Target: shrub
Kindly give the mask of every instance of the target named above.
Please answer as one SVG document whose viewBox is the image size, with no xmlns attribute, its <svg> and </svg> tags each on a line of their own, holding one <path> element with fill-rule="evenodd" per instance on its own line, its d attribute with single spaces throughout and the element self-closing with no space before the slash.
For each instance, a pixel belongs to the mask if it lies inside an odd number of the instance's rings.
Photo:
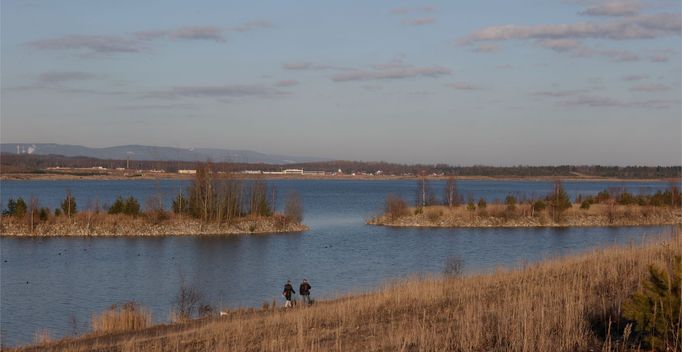
<svg viewBox="0 0 682 352">
<path fill-rule="evenodd" d="M 188 213 L 189 209 L 189 204 L 188 202 L 182 194 L 178 194 L 173 201 L 172 205 L 172 209 L 174 213 L 179 214 L 184 214 Z"/>
<path fill-rule="evenodd" d="M 67 192 L 67 194 L 65 198 L 61 204 L 61 208 L 64 214 L 66 214 L 69 218 L 77 213 L 77 205 L 75 197 L 73 196 L 71 192 Z"/>
<path fill-rule="evenodd" d="M 57 217 L 62 215 L 62 212 L 60 208 L 55 208 L 54 213 L 55 217 Z"/>
<path fill-rule="evenodd" d="M 46 221 L 49 219 L 50 213 L 50 209 L 44 207 L 40 209 L 39 213 L 39 217 L 40 221 Z"/>
<path fill-rule="evenodd" d="M 132 216 L 136 216 L 140 214 L 140 204 L 134 197 L 130 196 L 126 199 L 124 209 L 124 214 Z"/>
<path fill-rule="evenodd" d="M 475 205 L 473 200 L 469 200 L 467 204 L 467 210 L 471 211 L 472 212 L 476 210 L 476 205 Z"/>
<path fill-rule="evenodd" d="M 587 200 L 583 200 L 581 204 L 580 209 L 587 210 L 589 209 L 591 205 L 589 201 Z"/>
<path fill-rule="evenodd" d="M 481 197 L 478 202 L 478 208 L 481 209 L 485 209 L 487 205 L 487 203 L 485 199 Z"/>
<path fill-rule="evenodd" d="M 548 197 L 549 206 L 552 211 L 552 216 L 555 221 L 560 221 L 562 215 L 564 211 L 570 208 L 572 204 L 568 195 L 564 189 L 560 181 L 556 181 L 554 186 L 554 190 L 552 194 Z"/>
<path fill-rule="evenodd" d="M 302 202 L 300 196 L 297 192 L 292 192 L 287 197 L 284 209 L 284 215 L 287 221 L 291 223 L 301 223 L 303 219 L 303 207 Z"/>
<path fill-rule="evenodd" d="M 545 202 L 541 200 L 536 200 L 532 205 L 533 210 L 536 212 L 538 212 L 542 211 L 546 209 L 546 204 Z"/>
<path fill-rule="evenodd" d="M 110 214 L 121 214 L 124 212 L 125 204 L 123 199 L 120 195 L 110 207 L 108 210 L 109 215 Z"/>
<path fill-rule="evenodd" d="M 98 316 L 93 316 L 92 321 L 92 331 L 98 333 L 108 333 L 124 331 L 140 330 L 150 326 L 152 321 L 150 312 L 142 308 L 137 303 L 130 301 L 118 307 L 114 305 L 109 309 Z"/>
<path fill-rule="evenodd" d="M 423 213 L 423 208 L 421 207 L 417 207 L 414 211 L 414 215 L 419 215 Z"/>
<path fill-rule="evenodd" d="M 641 291 L 634 294 L 630 301 L 626 302 L 623 308 L 625 318 L 635 321 L 635 330 L 649 347 L 655 350 L 664 350 L 679 351 L 682 346 L 682 321 L 680 320 L 681 308 L 682 256 L 674 257 L 672 268 L 668 270 L 663 270 L 654 266 L 649 266 L 649 279 L 645 282 Z"/>
<path fill-rule="evenodd" d="M 409 215 L 409 210 L 406 202 L 399 196 L 393 195 L 394 194 L 389 194 L 386 199 L 385 204 L 385 213 L 389 215 L 390 218 L 394 220 L 403 216 Z"/>
<path fill-rule="evenodd" d="M 28 207 L 26 203 L 23 199 L 24 198 L 18 197 L 15 203 L 15 207 L 12 213 L 13 216 L 19 217 L 23 217 L 27 212 Z"/>
<path fill-rule="evenodd" d="M 426 216 L 427 218 L 430 222 L 434 222 L 438 221 L 443 214 L 443 211 L 440 209 L 431 209 L 426 212 Z"/>
<path fill-rule="evenodd" d="M 508 211 L 512 211 L 516 210 L 516 205 L 517 201 L 515 197 L 513 195 L 509 195 L 505 198 L 505 202 Z"/>
</svg>

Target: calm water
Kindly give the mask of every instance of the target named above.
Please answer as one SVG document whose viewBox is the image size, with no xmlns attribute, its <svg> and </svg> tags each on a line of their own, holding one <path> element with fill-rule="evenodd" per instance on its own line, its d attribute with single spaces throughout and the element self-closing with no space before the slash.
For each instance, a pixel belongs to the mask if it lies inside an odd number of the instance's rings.
<svg viewBox="0 0 682 352">
<path fill-rule="evenodd" d="M 269 182 L 277 186 L 280 200 L 291 190 L 301 192 L 305 209 L 305 222 L 312 230 L 301 234 L 205 237 L 131 238 L 48 238 L 32 239 L 0 238 L 0 336 L 4 346 L 31 342 L 38 330 L 47 330 L 57 337 L 87 330 L 91 313 L 103 311 L 112 304 L 134 300 L 151 309 L 156 321 L 166 320 L 181 281 L 197 286 L 211 304 L 225 307 L 258 306 L 265 301 L 280 300 L 281 285 L 289 278 L 297 285 L 304 276 L 312 283 L 312 297 L 320 298 L 373 289 L 385 282 L 417 274 L 440 273 L 447 258 L 455 255 L 464 260 L 466 272 L 485 272 L 499 266 L 511 267 L 553 256 L 569 254 L 612 243 L 641 242 L 669 229 L 665 227 L 633 228 L 518 229 L 395 229 L 363 225 L 365 219 L 379 212 L 387 193 L 400 194 L 411 201 L 414 197 L 415 181 L 314 181 L 291 180 Z M 0 198 L 4 206 L 10 197 L 38 195 L 42 206 L 57 207 L 67 190 L 73 191 L 80 209 L 95 204 L 111 204 L 117 195 L 133 195 L 142 201 L 150 195 L 161 195 L 167 202 L 187 184 L 174 180 L 154 181 L 5 181 L 0 184 Z M 552 188 L 551 182 L 499 181 L 459 181 L 459 191 L 465 197 L 502 199 L 508 194 L 542 196 Z M 648 193 L 668 187 L 667 183 L 645 182 L 564 182 L 571 195 L 595 193 L 606 188 L 626 189 L 636 193 Z M 443 182 L 432 182 L 433 191 L 440 192 Z"/>
</svg>

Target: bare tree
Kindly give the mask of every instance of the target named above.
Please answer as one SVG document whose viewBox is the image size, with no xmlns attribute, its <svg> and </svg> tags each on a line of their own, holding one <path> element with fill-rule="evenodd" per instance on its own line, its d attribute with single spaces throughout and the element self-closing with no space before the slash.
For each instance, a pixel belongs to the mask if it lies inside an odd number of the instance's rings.
<svg viewBox="0 0 682 352">
<path fill-rule="evenodd" d="M 294 192 L 289 193 L 287 197 L 284 210 L 284 215 L 288 222 L 297 223 L 301 223 L 303 219 L 303 206 L 301 198 L 298 192 Z"/>
<path fill-rule="evenodd" d="M 39 208 L 40 206 L 38 198 L 32 195 L 31 196 L 29 202 L 29 206 L 28 208 L 30 220 L 30 225 L 31 233 L 35 232 L 34 231 L 35 223 L 35 218 L 38 212 L 39 212 Z"/>
<path fill-rule="evenodd" d="M 457 183 L 455 177 L 449 177 L 445 184 L 444 193 L 444 197 L 446 205 L 450 207 L 454 207 L 458 206 L 460 202 L 458 193 L 457 188 Z"/>
<path fill-rule="evenodd" d="M 422 175 L 417 181 L 416 204 L 417 207 L 423 207 L 428 205 L 432 205 L 436 203 L 435 196 L 432 191 L 430 185 L 430 181 L 426 177 Z"/>
</svg>

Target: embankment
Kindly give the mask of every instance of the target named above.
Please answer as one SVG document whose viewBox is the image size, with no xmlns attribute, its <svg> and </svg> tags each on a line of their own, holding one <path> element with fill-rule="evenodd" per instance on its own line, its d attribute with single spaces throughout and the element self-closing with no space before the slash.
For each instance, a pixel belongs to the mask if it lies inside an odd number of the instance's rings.
<svg viewBox="0 0 682 352">
<path fill-rule="evenodd" d="M 640 351 L 641 341 L 636 329 L 623 315 L 624 305 L 649 277 L 649 264 L 669 269 L 675 255 L 682 255 L 682 240 L 678 233 L 657 243 L 598 249 L 586 254 L 547 261 L 511 271 L 500 270 L 494 273 L 476 276 L 414 279 L 396 283 L 369 294 L 349 296 L 303 308 L 284 309 L 268 307 L 230 312 L 227 316 L 196 320 L 181 324 L 159 325 L 144 329 L 113 334 L 92 334 L 18 349 L 22 351 L 228 351 L 318 351 L 323 350 L 356 351 L 595 351 Z"/>
</svg>

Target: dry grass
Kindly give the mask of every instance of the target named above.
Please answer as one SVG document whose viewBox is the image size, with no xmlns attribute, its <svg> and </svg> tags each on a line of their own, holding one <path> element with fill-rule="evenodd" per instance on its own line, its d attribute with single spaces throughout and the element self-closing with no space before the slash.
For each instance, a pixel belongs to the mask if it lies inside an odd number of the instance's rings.
<svg viewBox="0 0 682 352">
<path fill-rule="evenodd" d="M 202 320 L 178 325 L 160 326 L 137 332 L 71 340 L 35 347 L 40 350 L 67 351 L 287 351 L 586 351 L 590 350 L 615 351 L 637 349 L 637 338 L 630 335 L 632 328 L 622 317 L 621 308 L 647 277 L 647 265 L 654 264 L 664 267 L 682 251 L 682 236 L 678 233 L 664 242 L 639 246 L 623 246 L 597 250 L 583 255 L 552 260 L 512 271 L 499 271 L 491 274 L 456 278 L 417 278 L 390 285 L 372 294 L 351 296 L 316 304 L 311 307 L 289 310 L 235 311 L 227 317 Z"/>
<path fill-rule="evenodd" d="M 93 332 L 98 333 L 113 333 L 123 331 L 129 331 L 140 330 L 149 327 L 152 321 L 151 313 L 134 302 L 128 302 L 119 307 L 114 306 L 99 315 L 93 315 L 91 323 Z"/>
<path fill-rule="evenodd" d="M 549 210 L 534 211 L 529 203 L 517 204 L 512 211 L 505 204 L 490 204 L 486 207 L 470 210 L 463 206 L 450 207 L 437 205 L 425 207 L 422 212 L 415 212 L 413 208 L 409 208 L 400 218 L 388 213 L 372 219 L 367 223 L 377 225 L 397 226 L 472 227 L 532 227 L 555 226 L 629 226 L 667 224 L 682 224 L 682 209 L 667 206 L 659 207 L 633 205 L 595 204 L 588 209 L 581 209 L 579 204 L 575 204 L 570 208 L 563 212 L 559 221 L 554 221 Z"/>
</svg>

